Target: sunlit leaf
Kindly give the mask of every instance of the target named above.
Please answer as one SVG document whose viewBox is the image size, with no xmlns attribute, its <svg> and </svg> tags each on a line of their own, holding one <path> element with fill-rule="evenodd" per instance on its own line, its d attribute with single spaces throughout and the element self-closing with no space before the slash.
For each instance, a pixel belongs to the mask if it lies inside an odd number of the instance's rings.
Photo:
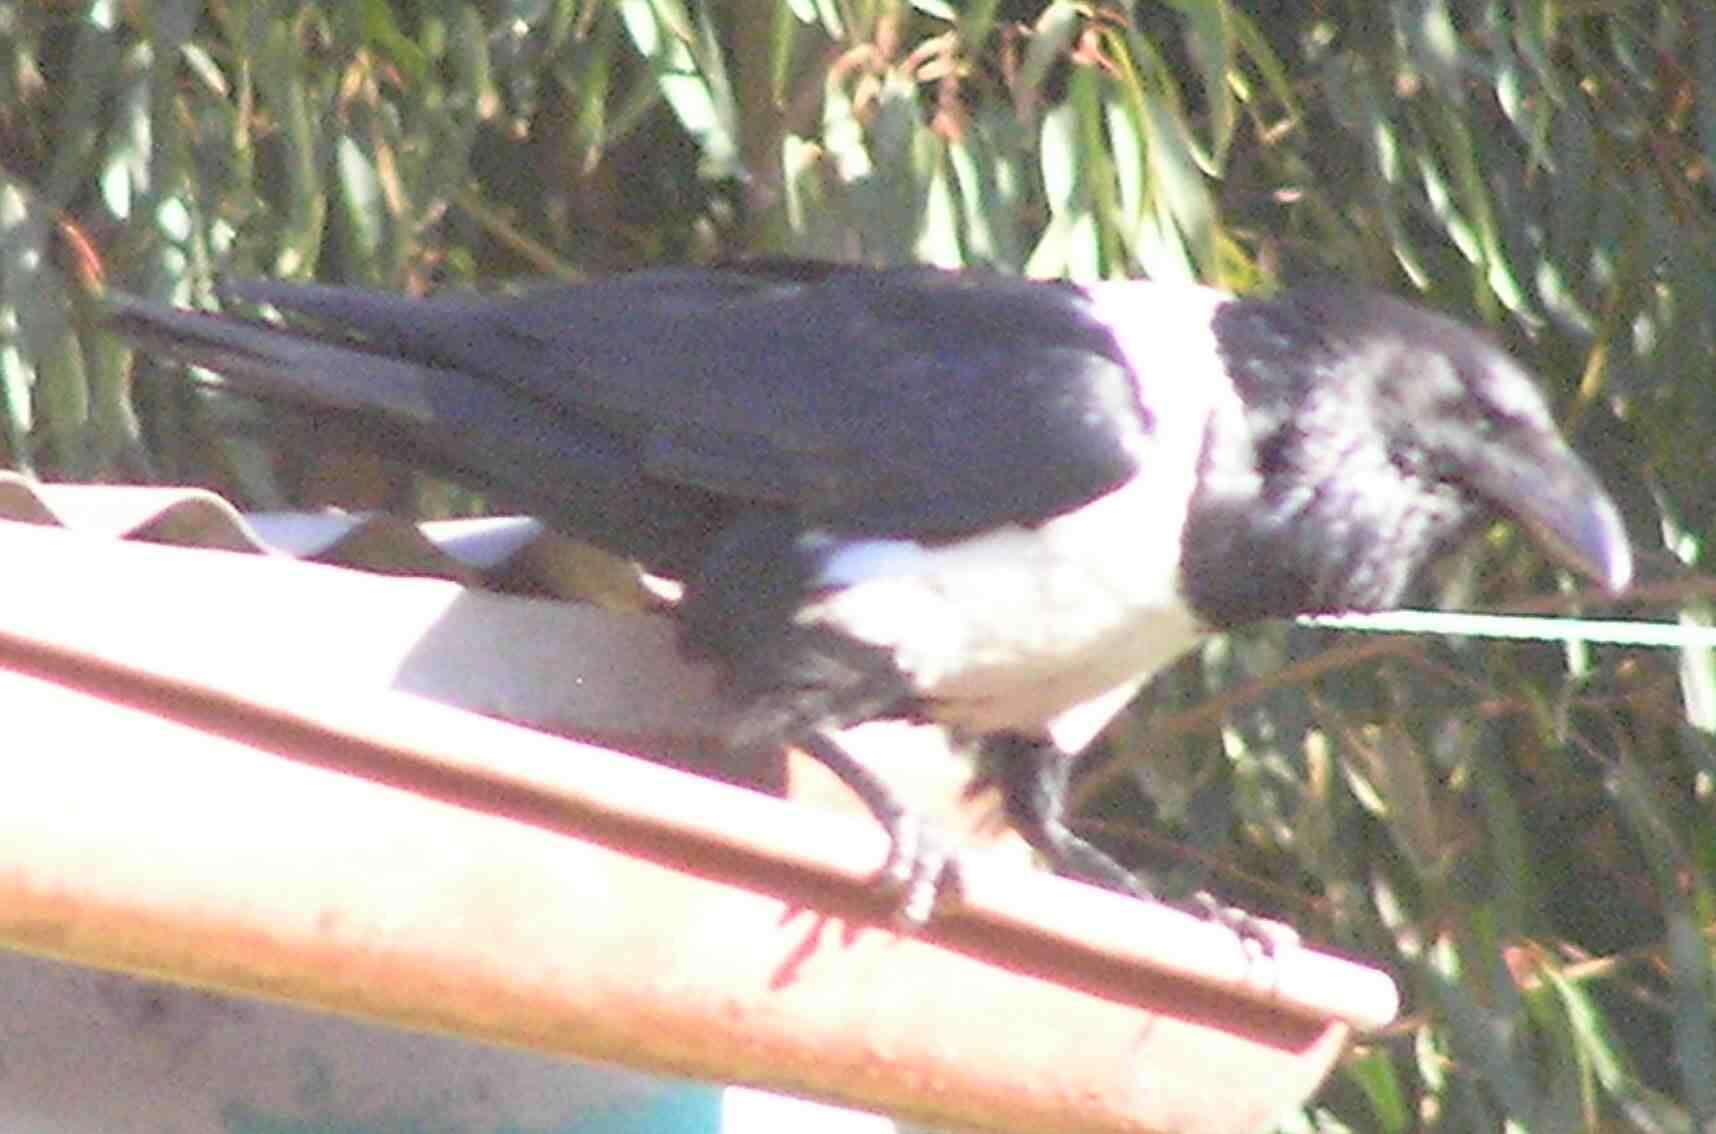
<svg viewBox="0 0 1716 1134">
<path fill-rule="evenodd" d="M 1230 79 L 1238 64 L 1234 16 L 1230 0 L 1171 0 L 1187 17 L 1189 47 L 1199 67 L 1207 127 L 1207 151 L 1211 156 L 1210 166 L 1217 169 L 1225 159 L 1237 120 L 1237 106 Z"/>
</svg>

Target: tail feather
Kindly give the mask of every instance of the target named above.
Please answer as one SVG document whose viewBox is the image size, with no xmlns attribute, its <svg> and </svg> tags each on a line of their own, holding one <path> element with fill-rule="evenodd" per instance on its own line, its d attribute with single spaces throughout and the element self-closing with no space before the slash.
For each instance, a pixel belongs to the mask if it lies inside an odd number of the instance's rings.
<svg viewBox="0 0 1716 1134">
<path fill-rule="evenodd" d="M 107 324 L 112 330 L 155 355 L 217 372 L 259 397 L 302 402 L 331 409 L 373 412 L 428 427 L 434 420 L 433 392 L 437 384 L 449 384 L 453 376 L 356 345 L 250 320 L 179 309 L 115 293 L 107 301 Z"/>
<path fill-rule="evenodd" d="M 111 330 L 157 357 L 218 372 L 247 395 L 350 418 L 378 450 L 475 484 L 493 494 L 503 506 L 521 508 L 661 574 L 683 577 L 695 569 L 730 510 L 707 492 L 648 479 L 642 459 L 642 440 L 560 405 L 548 405 L 515 388 L 457 369 L 399 357 L 390 350 L 389 334 L 405 334 L 408 328 L 387 318 L 392 312 L 365 312 L 364 337 L 352 337 L 330 321 L 350 319 L 353 293 L 341 292 L 338 310 L 322 302 L 321 289 L 244 284 L 243 295 L 331 322 L 315 330 L 179 309 L 125 295 L 109 295 L 106 317 Z M 377 307 L 388 307 L 388 298 L 374 292 Z"/>
<path fill-rule="evenodd" d="M 394 356 L 424 360 L 424 345 L 433 343 L 435 331 L 457 312 L 470 309 L 474 302 L 471 296 L 419 297 L 364 288 L 262 279 L 224 280 L 219 289 L 224 303 L 236 300 L 247 304 L 272 307 L 283 313 L 312 320 L 322 334 Z"/>
</svg>

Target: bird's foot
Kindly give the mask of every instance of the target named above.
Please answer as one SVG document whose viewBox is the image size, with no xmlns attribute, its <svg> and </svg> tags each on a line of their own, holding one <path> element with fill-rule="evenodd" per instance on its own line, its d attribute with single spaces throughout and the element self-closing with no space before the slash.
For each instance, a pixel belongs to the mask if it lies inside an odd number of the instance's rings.
<svg viewBox="0 0 1716 1134">
<path fill-rule="evenodd" d="M 956 851 L 943 831 L 914 813 L 901 809 L 890 814 L 877 816 L 890 839 L 889 854 L 877 876 L 878 888 L 895 902 L 893 919 L 897 927 L 908 932 L 919 931 L 930 922 L 940 904 L 959 889 L 959 863 Z"/>
<path fill-rule="evenodd" d="M 1197 891 L 1187 900 L 1186 905 L 1190 911 L 1232 931 L 1243 943 L 1265 956 L 1276 956 L 1299 945 L 1301 940 L 1297 931 L 1286 923 L 1260 917 L 1241 908 L 1224 904 L 1207 891 Z"/>
<path fill-rule="evenodd" d="M 1043 741 L 1025 736 L 1002 734 L 988 739 L 983 750 L 982 771 L 972 788 L 993 784 L 1001 790 L 1005 807 L 1016 830 L 1041 853 L 1058 874 L 1145 900 L 1161 900 L 1151 879 L 1128 868 L 1068 828 L 1063 815 L 1072 759 Z M 1290 926 L 1258 917 L 1236 907 L 1226 906 L 1202 890 L 1181 901 L 1184 890 L 1177 887 L 1166 903 L 1229 928 L 1247 945 L 1268 956 L 1297 944 L 1299 938 Z"/>
<path fill-rule="evenodd" d="M 944 832 L 903 805 L 883 781 L 832 739 L 820 733 L 805 738 L 802 748 L 825 766 L 858 796 L 884 829 L 891 846 L 877 878 L 878 889 L 894 903 L 893 922 L 903 931 L 916 932 L 929 923 L 940 901 L 958 890 L 958 861 L 951 842 Z"/>
</svg>

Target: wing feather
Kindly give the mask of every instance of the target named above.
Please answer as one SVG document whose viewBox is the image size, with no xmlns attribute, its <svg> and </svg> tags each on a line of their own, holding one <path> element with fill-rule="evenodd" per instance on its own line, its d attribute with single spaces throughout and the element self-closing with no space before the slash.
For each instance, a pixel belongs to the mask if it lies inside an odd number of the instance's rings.
<svg viewBox="0 0 1716 1134">
<path fill-rule="evenodd" d="M 760 270 L 672 268 L 544 289 L 518 297 L 413 300 L 336 288 L 246 282 L 232 288 L 241 297 L 297 313 L 374 348 L 466 377 L 569 429 L 587 421 L 636 439 L 640 474 L 745 503 L 793 509 L 807 524 L 867 534 L 958 537 L 1008 522 L 1034 523 L 1096 497 L 1133 476 L 1150 422 L 1138 403 L 1137 383 L 1114 337 L 1076 287 L 922 268 L 789 273 L 773 262 Z M 447 392 L 448 413 L 463 414 L 471 399 Z"/>
</svg>

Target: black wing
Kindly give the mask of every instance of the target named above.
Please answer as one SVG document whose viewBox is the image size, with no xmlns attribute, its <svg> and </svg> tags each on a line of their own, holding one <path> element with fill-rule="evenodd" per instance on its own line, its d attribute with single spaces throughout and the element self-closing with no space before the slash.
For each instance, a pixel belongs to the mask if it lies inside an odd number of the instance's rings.
<svg viewBox="0 0 1716 1134">
<path fill-rule="evenodd" d="M 227 373 L 251 390 L 378 417 L 385 445 L 501 492 L 590 538 L 672 573 L 692 567 L 709 537 L 737 511 L 758 506 L 792 511 L 805 525 L 863 534 L 949 539 L 1006 523 L 1039 521 L 1096 497 L 1133 476 L 1149 428 L 1127 360 L 1079 290 L 1063 285 L 919 268 L 789 273 L 772 264 L 760 269 L 666 269 L 541 290 L 516 298 L 451 297 L 420 300 L 343 288 L 262 282 L 234 285 L 235 295 L 310 320 L 315 332 L 173 312 L 127 299 L 112 316 L 120 331 L 174 357 Z"/>
</svg>

